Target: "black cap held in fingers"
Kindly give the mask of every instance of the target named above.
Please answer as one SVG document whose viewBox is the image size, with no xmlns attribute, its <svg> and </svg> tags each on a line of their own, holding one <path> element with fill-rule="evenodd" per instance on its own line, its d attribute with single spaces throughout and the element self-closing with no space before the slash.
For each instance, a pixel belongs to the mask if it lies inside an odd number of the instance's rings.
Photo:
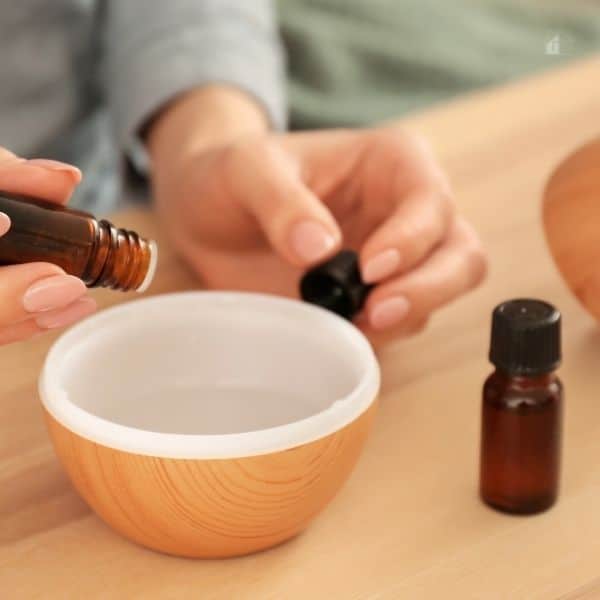
<svg viewBox="0 0 600 600">
<path fill-rule="evenodd" d="M 361 278 L 359 269 L 357 253 L 350 250 L 343 250 L 327 261 L 309 270 L 302 278 L 300 284 L 300 294 L 303 300 L 325 308 L 347 319 L 352 319 L 362 308 L 369 292 L 373 286 L 364 283 Z"/>
<path fill-rule="evenodd" d="M 555 307 L 546 302 L 533 299 L 517 299 L 501 303 L 493 312 L 491 340 L 489 359 L 498 368 L 512 375 L 531 375 L 547 373 L 556 369 L 561 362 L 561 314 Z"/>
</svg>

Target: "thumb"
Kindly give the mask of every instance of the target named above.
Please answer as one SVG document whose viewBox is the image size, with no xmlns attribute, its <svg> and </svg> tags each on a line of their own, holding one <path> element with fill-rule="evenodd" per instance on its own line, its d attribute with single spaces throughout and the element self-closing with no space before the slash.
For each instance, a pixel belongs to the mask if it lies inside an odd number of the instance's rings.
<svg viewBox="0 0 600 600">
<path fill-rule="evenodd" d="M 15 155 L 7 149 L 0 147 L 0 188 L 3 192 L 23 195 L 47 200 L 63 204 L 68 200 L 74 189 L 81 179 L 81 173 L 78 168 L 61 162 L 45 159 L 34 159 L 26 160 Z"/>
<path fill-rule="evenodd" d="M 328 209 L 301 179 L 299 166 L 280 146 L 266 142 L 254 147 L 248 151 L 240 151 L 235 161 L 236 165 L 231 174 L 234 183 L 231 188 L 237 201 L 256 219 L 268 240 L 277 253 L 293 265 L 304 267 L 323 260 L 335 252 L 341 244 L 340 228 Z"/>
</svg>

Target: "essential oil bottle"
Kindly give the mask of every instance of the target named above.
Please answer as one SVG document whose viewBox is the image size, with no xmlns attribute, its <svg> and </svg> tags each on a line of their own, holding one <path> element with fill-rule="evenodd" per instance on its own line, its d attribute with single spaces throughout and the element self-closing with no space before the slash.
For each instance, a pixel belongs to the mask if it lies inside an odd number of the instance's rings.
<svg viewBox="0 0 600 600">
<path fill-rule="evenodd" d="M 0 237 L 0 265 L 20 264 L 30 262 L 48 262 L 58 265 L 67 273 L 82 279 L 88 287 L 105 287 L 125 291 L 133 290 L 144 291 L 152 281 L 156 269 L 157 249 L 155 242 L 140 237 L 137 233 L 117 228 L 106 220 L 98 220 L 92 215 L 37 199 L 0 193 L 0 210 L 10 217 L 11 227 L 5 235 Z"/>
<path fill-rule="evenodd" d="M 489 358 L 496 369 L 486 380 L 483 389 L 480 474 L 480 494 L 483 501 L 492 507 L 508 513 L 531 514 L 548 509 L 557 500 L 559 481 L 561 442 L 563 387 L 555 372 L 561 360 L 561 315 L 555 307 L 543 301 L 530 299 L 517 299 L 500 304 L 493 312 L 491 340 Z"/>
</svg>

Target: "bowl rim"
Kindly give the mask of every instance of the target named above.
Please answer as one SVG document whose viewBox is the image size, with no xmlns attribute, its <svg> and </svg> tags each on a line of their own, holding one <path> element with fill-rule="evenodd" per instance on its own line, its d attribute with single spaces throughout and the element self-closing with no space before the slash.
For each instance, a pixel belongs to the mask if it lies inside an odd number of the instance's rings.
<svg viewBox="0 0 600 600">
<path fill-rule="evenodd" d="M 161 458 L 184 459 L 227 459 L 261 455 L 284 451 L 316 441 L 344 428 L 367 410 L 375 400 L 380 386 L 380 372 L 378 363 L 370 343 L 361 331 L 349 322 L 322 308 L 295 300 L 272 295 L 247 292 L 188 291 L 156 295 L 119 304 L 85 319 L 61 335 L 52 345 L 46 357 L 39 380 L 38 388 L 42 405 L 55 420 L 71 432 L 94 443 L 124 452 Z M 364 370 L 358 383 L 348 394 L 335 400 L 325 409 L 306 418 L 279 426 L 239 433 L 213 434 L 189 434 L 154 432 L 120 424 L 92 414 L 70 401 L 59 380 L 60 364 L 68 358 L 68 350 L 76 345 L 82 337 L 103 330 L 98 326 L 123 313 L 138 311 L 142 305 L 185 302 L 191 298 L 198 302 L 221 303 L 243 302 L 250 305 L 254 304 L 265 310 L 309 315 L 322 321 L 323 325 L 347 340 L 364 365 Z"/>
</svg>

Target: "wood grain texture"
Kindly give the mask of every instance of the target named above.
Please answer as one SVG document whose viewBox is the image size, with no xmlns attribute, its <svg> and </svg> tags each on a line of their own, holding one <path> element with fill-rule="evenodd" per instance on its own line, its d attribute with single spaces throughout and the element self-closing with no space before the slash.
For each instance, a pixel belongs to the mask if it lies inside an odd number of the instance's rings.
<svg viewBox="0 0 600 600">
<path fill-rule="evenodd" d="M 543 210 L 547 240 L 553 256 L 565 280 L 575 295 L 598 321 L 600 318 L 600 137 L 588 143 L 565 159 L 554 172 L 545 190 Z"/>
<path fill-rule="evenodd" d="M 146 550 L 116 535 L 80 501 L 54 455 L 37 399 L 36 380 L 46 352 L 56 334 L 0 349 L 0 595 L 14 599 L 104 599 L 301 600 L 310 599 L 361 600 L 544 600 L 600 597 L 600 372 L 600 334 L 596 322 L 581 307 L 557 271 L 545 241 L 541 215 L 541 198 L 550 174 L 563 159 L 595 136 L 600 128 L 600 58 L 593 58 L 513 84 L 470 95 L 403 120 L 400 125 L 426 133 L 451 175 L 459 208 L 476 226 L 490 255 L 490 273 L 484 285 L 476 292 L 439 312 L 423 335 L 391 345 L 380 357 L 384 384 L 372 433 L 352 476 L 327 508 L 302 534 L 272 550 L 235 559 L 203 561 L 180 559 Z M 566 388 L 563 476 L 559 501 L 551 511 L 531 518 L 518 518 L 496 513 L 482 505 L 476 496 L 481 384 L 491 368 L 486 359 L 491 311 L 497 302 L 516 295 L 543 297 L 560 307 L 564 316 L 564 365 L 560 373 Z M 134 211 L 114 216 L 114 222 L 156 238 L 160 246 L 159 269 L 152 293 L 194 288 L 198 284 L 174 254 L 150 212 Z M 135 297 L 103 291 L 93 293 L 103 307 Z"/>
<path fill-rule="evenodd" d="M 281 452 L 229 460 L 189 460 L 169 459 L 132 454 L 94 443 L 71 432 L 45 411 L 46 420 L 57 454 L 79 493 L 104 521 L 126 537 L 144 546 L 173 555 L 201 558 L 220 558 L 247 554 L 276 545 L 298 534 L 331 500 L 349 476 L 362 450 L 371 425 L 376 405 L 376 401 L 362 415 L 342 429 L 322 439 Z"/>
</svg>

